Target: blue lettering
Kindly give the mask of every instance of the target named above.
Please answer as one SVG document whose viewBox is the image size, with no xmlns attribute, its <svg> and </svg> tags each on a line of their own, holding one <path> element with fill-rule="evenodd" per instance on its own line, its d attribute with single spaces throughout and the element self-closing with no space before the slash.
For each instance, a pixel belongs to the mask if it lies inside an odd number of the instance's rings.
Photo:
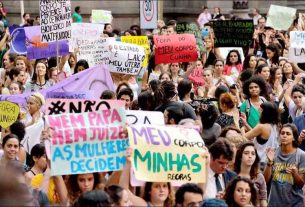
<svg viewBox="0 0 305 207">
<path fill-rule="evenodd" d="M 54 145 L 55 149 L 53 153 L 52 160 L 53 162 L 56 161 L 57 158 L 61 158 L 59 159 L 64 160 L 65 159 L 62 153 L 60 148 L 59 147 L 55 147 Z"/>
</svg>

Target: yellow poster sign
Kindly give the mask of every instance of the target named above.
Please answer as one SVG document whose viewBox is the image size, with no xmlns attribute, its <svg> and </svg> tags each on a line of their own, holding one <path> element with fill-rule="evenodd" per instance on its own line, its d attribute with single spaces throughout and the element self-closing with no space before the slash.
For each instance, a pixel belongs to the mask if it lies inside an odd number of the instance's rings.
<svg viewBox="0 0 305 207">
<path fill-rule="evenodd" d="M 7 128 L 14 123 L 17 119 L 20 111 L 20 107 L 16 104 L 8 101 L 0 101 L 0 126 L 4 128 Z"/>
<path fill-rule="evenodd" d="M 132 165 L 134 169 L 136 178 L 139 180 L 151 182 L 168 182 L 175 181 L 201 183 L 206 182 L 206 159 L 203 155 L 204 150 L 203 149 L 204 143 L 201 137 L 197 131 L 193 129 L 180 128 L 176 127 L 149 125 L 134 125 L 129 127 L 128 128 L 129 142 L 133 152 L 131 158 Z"/>
<path fill-rule="evenodd" d="M 147 36 L 122 36 L 121 39 L 122 42 L 124 42 L 138 45 L 144 47 L 146 56 L 142 65 L 143 67 L 147 67 L 148 63 L 148 58 L 151 51 L 150 52 L 150 47 L 149 43 L 148 38 Z"/>
</svg>

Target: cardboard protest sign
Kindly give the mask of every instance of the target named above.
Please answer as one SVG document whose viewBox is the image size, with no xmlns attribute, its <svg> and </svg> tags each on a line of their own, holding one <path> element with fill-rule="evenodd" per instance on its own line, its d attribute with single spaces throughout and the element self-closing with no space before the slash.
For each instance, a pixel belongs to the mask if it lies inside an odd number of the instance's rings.
<svg viewBox="0 0 305 207">
<path fill-rule="evenodd" d="M 92 14 L 91 19 L 92 17 L 92 23 L 100 23 L 104 24 L 107 23 L 111 23 L 113 18 L 112 13 L 111 15 L 111 11 L 105 10 L 92 10 Z"/>
<path fill-rule="evenodd" d="M 125 104 L 124 101 L 118 100 L 99 100 L 101 99 L 93 100 L 71 99 L 47 99 L 46 102 L 46 114 L 49 115 L 68 113 L 77 113 L 92 112 L 96 111 L 107 110 L 115 108 L 120 108 L 120 107 L 124 108 Z"/>
<path fill-rule="evenodd" d="M 199 48 L 201 53 L 204 51 L 203 45 L 202 36 L 200 29 L 196 23 L 194 22 L 178 22 L 176 26 L 177 35 L 178 34 L 182 34 L 186 33 L 190 34 L 194 34 L 194 35 L 196 39 L 196 43 Z"/>
<path fill-rule="evenodd" d="M 10 49 L 10 53 L 20 54 L 21 55 L 25 55 L 27 54 L 26 41 L 26 37 L 25 33 L 24 28 L 17 25 L 13 25 L 9 27 L 9 31 L 11 36 Z"/>
<path fill-rule="evenodd" d="M 148 63 L 148 60 L 150 52 L 150 44 L 147 36 L 122 36 L 121 38 L 121 42 L 129 43 L 138 45 L 144 47 L 146 56 L 143 62 L 143 67 L 147 67 Z"/>
<path fill-rule="evenodd" d="M 287 7 L 275 5 L 271 5 L 269 9 L 267 19 L 266 26 L 272 27 L 273 28 L 277 30 L 288 30 L 288 29 L 291 25 L 296 17 L 296 11 L 298 11 L 294 8 Z"/>
<path fill-rule="evenodd" d="M 46 98 L 63 99 L 94 99 L 94 96 L 92 92 L 91 91 L 87 91 L 81 92 L 83 91 L 79 91 L 75 92 L 49 92 L 46 94 Z"/>
<path fill-rule="evenodd" d="M 146 111 L 128 110 L 127 112 L 126 110 L 127 123 L 131 125 L 134 124 L 141 124 L 158 125 L 165 125 L 164 116 L 162 112 L 150 111 Z"/>
<path fill-rule="evenodd" d="M 103 91 L 108 89 L 114 91 L 114 87 L 110 73 L 105 65 L 100 65 L 102 66 L 93 67 L 85 70 L 73 75 L 54 85 L 46 89 L 40 91 L 46 98 L 47 93 L 54 92 L 62 92 L 85 91 L 90 91 L 95 99 L 99 99 Z M 31 93 L 22 93 L 24 94 L 12 95 L 0 95 L 0 101 L 4 100 L 16 103 L 23 109 L 26 110 L 27 104 L 27 97 L 31 95 Z"/>
<path fill-rule="evenodd" d="M 82 58 L 79 59 L 84 59 L 88 60 L 85 54 L 86 54 L 86 51 L 90 51 L 88 53 L 93 50 L 94 44 L 94 40 L 100 39 L 101 35 L 102 34 L 104 29 L 104 25 L 103 24 L 83 23 L 72 23 L 72 31 L 71 38 L 69 41 L 69 45 L 70 51 L 74 52 L 74 49 L 78 49 L 82 54 Z"/>
<path fill-rule="evenodd" d="M 215 47 L 248 47 L 252 42 L 252 38 L 254 30 L 254 27 L 253 20 L 223 20 L 221 21 L 215 21 L 211 22 L 215 35 Z"/>
<path fill-rule="evenodd" d="M 174 35 L 157 35 L 153 37 L 156 48 L 155 51 L 155 60 L 156 64 L 164 63 L 187 62 L 196 61 L 198 57 L 196 45 L 196 40 L 193 34 L 176 34 Z"/>
<path fill-rule="evenodd" d="M 122 107 L 118 109 L 106 110 L 99 112 L 92 112 L 77 114 L 64 114 L 48 116 L 46 117 L 49 125 L 53 127 L 51 147 L 51 174 L 56 175 L 79 174 L 83 173 L 100 172 L 122 170 L 125 163 L 124 153 L 128 144 L 128 140 L 123 131 L 125 123 L 125 111 Z"/>
<path fill-rule="evenodd" d="M 20 111 L 20 109 L 18 105 L 14 103 L 6 101 L 0 101 L 0 126 L 4 128 L 6 128 L 13 124 L 17 119 Z"/>
<path fill-rule="evenodd" d="M 41 40 L 43 41 L 41 42 L 50 42 L 54 41 L 70 39 L 71 37 L 71 28 L 72 20 L 71 15 L 72 17 L 71 10 L 71 4 L 70 0 L 61 1 L 55 0 L 40 0 L 39 9 L 40 7 L 40 25 L 42 36 Z"/>
<path fill-rule="evenodd" d="M 203 85 L 204 84 L 203 73 L 203 68 L 199 68 L 198 67 L 194 68 L 188 77 L 188 79 L 192 81 L 194 86 L 194 88 L 198 88 L 198 87 Z"/>
<path fill-rule="evenodd" d="M 192 129 L 185 129 L 165 126 L 143 125 L 133 125 L 128 128 L 129 143 L 133 151 L 131 159 L 132 165 L 135 171 L 136 178 L 143 181 L 154 182 L 160 182 L 181 181 L 198 183 L 202 183 L 206 181 L 206 170 L 205 159 L 202 155 L 202 148 L 204 144 L 200 135 L 198 132 Z"/>
<path fill-rule="evenodd" d="M 41 36 L 40 27 L 38 26 L 33 26 L 31 27 L 24 27 L 25 32 L 26 36 L 27 48 L 27 58 L 30 59 L 36 59 L 52 57 L 57 56 L 57 45 L 58 43 L 58 50 L 59 54 L 58 55 L 61 56 L 65 55 L 69 53 L 69 49 L 68 42 L 67 40 L 61 40 L 57 42 L 54 42 L 46 43 L 41 42 Z"/>
<path fill-rule="evenodd" d="M 290 34 L 290 42 L 289 53 L 288 58 L 290 62 L 297 63 L 304 63 L 305 61 L 305 31 L 291 31 Z"/>
<path fill-rule="evenodd" d="M 298 30 L 301 31 L 305 31 L 305 13 L 299 13 L 298 26 Z"/>
</svg>

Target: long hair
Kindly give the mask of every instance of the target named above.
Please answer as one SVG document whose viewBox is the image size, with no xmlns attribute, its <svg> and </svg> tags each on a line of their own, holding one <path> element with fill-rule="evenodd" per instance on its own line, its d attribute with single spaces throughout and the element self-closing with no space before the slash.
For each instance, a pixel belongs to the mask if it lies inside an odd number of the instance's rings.
<svg viewBox="0 0 305 207">
<path fill-rule="evenodd" d="M 259 165 L 260 159 L 258 155 L 257 151 L 253 142 L 247 142 L 243 144 L 242 144 L 237 151 L 235 159 L 234 167 L 234 171 L 238 174 L 240 173 L 241 169 L 242 159 L 243 153 L 246 147 L 250 146 L 254 148 L 255 152 L 255 156 L 256 156 L 255 160 L 252 166 L 251 165 L 250 175 L 251 179 L 255 179 L 257 175 L 259 172 Z"/>
<path fill-rule="evenodd" d="M 283 128 L 290 128 L 292 132 L 294 139 L 293 143 L 292 143 L 294 148 L 297 148 L 298 146 L 298 132 L 297 128 L 294 124 L 288 123 L 286 124 L 284 124 L 279 131 L 280 134 Z"/>
<path fill-rule="evenodd" d="M 37 70 L 36 68 L 39 63 L 40 63 L 44 64 L 46 68 L 45 79 L 46 81 L 50 79 L 49 78 L 47 71 L 48 70 L 48 66 L 44 60 L 43 59 L 41 60 L 37 60 L 35 63 L 34 67 L 34 71 L 32 79 L 32 83 L 36 83 L 36 82 L 38 78 L 37 74 Z"/>
<path fill-rule="evenodd" d="M 229 52 L 226 58 L 226 64 L 230 66 L 233 64 L 230 62 L 230 57 L 231 53 L 235 52 L 237 54 L 238 58 L 238 60 L 236 64 L 237 65 L 242 63 L 241 56 L 238 50 L 233 50 L 229 51 Z"/>
</svg>

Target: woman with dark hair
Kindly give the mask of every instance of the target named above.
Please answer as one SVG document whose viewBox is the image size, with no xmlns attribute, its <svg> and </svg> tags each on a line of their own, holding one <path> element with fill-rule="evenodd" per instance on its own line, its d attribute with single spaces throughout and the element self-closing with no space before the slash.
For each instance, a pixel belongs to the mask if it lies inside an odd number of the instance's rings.
<svg viewBox="0 0 305 207">
<path fill-rule="evenodd" d="M 302 187 L 303 189 L 305 178 L 305 152 L 298 148 L 298 132 L 296 127 L 292 124 L 284 124 L 280 131 L 279 139 L 280 141 L 280 146 L 277 150 L 270 148 L 266 152 L 268 160 L 267 166 L 265 167 L 264 174 L 265 179 L 267 183 L 271 181 L 271 187 L 268 205 L 271 206 L 304 206 L 304 197 Z"/>
<path fill-rule="evenodd" d="M 74 74 L 75 74 L 89 68 L 89 65 L 87 61 L 83 59 L 79 60 L 76 64 L 74 68 Z"/>
<path fill-rule="evenodd" d="M 254 76 L 249 79 L 243 84 L 243 92 L 246 97 L 246 99 L 242 104 L 240 107 L 240 111 L 244 114 L 243 116 L 245 120 L 244 122 L 246 129 L 250 130 L 250 129 L 255 127 L 258 123 L 260 118 L 260 111 L 259 113 L 260 105 L 267 100 L 263 97 L 266 96 L 266 83 L 261 77 L 257 76 Z"/>
<path fill-rule="evenodd" d="M 191 92 L 192 94 L 192 82 L 190 80 L 184 79 L 178 83 L 178 87 L 177 87 L 179 99 L 184 102 L 187 103 L 193 102 L 192 101 L 193 98 Z"/>
<path fill-rule="evenodd" d="M 249 69 L 254 72 L 255 72 L 256 68 L 257 62 L 256 56 L 252 54 L 251 54 L 247 56 L 246 56 L 243 63 L 243 70 L 245 70 Z"/>
<path fill-rule="evenodd" d="M 263 102 L 260 107 L 262 111 L 259 124 L 256 125 L 252 130 L 248 131 L 245 135 L 246 138 L 253 141 L 257 150 L 260 160 L 262 168 L 266 163 L 266 153 L 265 153 L 267 148 L 276 148 L 279 146 L 277 138 L 278 136 L 278 129 L 277 125 L 279 124 L 279 115 L 277 107 L 275 104 L 268 102 Z"/>
<path fill-rule="evenodd" d="M 278 65 L 280 55 L 280 51 L 277 45 L 272 43 L 267 46 L 266 47 L 266 48 L 267 62 L 269 66 L 276 65 Z"/>
<path fill-rule="evenodd" d="M 224 198 L 229 207 L 239 207 L 256 206 L 257 195 L 255 187 L 252 181 L 248 178 L 237 176 L 239 177 L 237 177 L 231 181 L 226 189 Z"/>
<path fill-rule="evenodd" d="M 214 104 L 210 103 L 212 104 L 205 104 L 200 106 L 198 110 L 198 114 L 200 115 L 202 126 L 202 131 L 201 136 L 207 146 L 209 146 L 216 141 L 216 140 L 219 136 L 221 132 L 221 126 L 217 123 L 216 122 L 218 115 L 218 111 Z"/>
<path fill-rule="evenodd" d="M 224 74 L 230 76 L 236 81 L 239 75 L 243 69 L 242 60 L 241 61 L 241 56 L 238 50 L 231 50 L 228 54 L 226 58 L 226 64 L 224 68 Z"/>
<path fill-rule="evenodd" d="M 123 188 L 117 185 L 112 185 L 106 188 L 106 192 L 107 192 L 111 199 L 113 204 L 117 206 L 125 207 L 132 206 L 132 204 L 128 196 L 128 192 Z"/>
<path fill-rule="evenodd" d="M 30 184 L 32 179 L 35 175 L 44 173 L 45 169 L 46 171 L 47 165 L 46 152 L 44 144 L 36 144 L 31 150 L 31 154 L 32 161 L 31 166 L 28 166 L 32 168 L 25 174 L 26 177 Z"/>
<path fill-rule="evenodd" d="M 286 83 L 287 80 L 294 80 L 295 78 L 295 77 L 292 65 L 290 62 L 287 62 L 283 64 L 282 72 L 283 74 L 282 82 L 285 83 Z"/>
<path fill-rule="evenodd" d="M 155 102 L 154 97 L 152 91 L 145 91 L 141 93 L 140 93 L 138 97 L 138 105 L 140 109 L 140 110 L 149 111 L 153 111 L 156 106 L 155 107 Z"/>
<path fill-rule="evenodd" d="M 0 167 L 1 167 L 5 168 L 7 164 L 10 160 L 18 160 L 18 154 L 20 147 L 20 139 L 14 134 L 7 134 L 2 140 L 2 145 L 3 153 L 1 156 L 0 163 Z"/>
<path fill-rule="evenodd" d="M 272 67 L 270 71 L 270 76 L 269 81 L 270 85 L 272 88 L 272 94 L 273 92 L 275 102 L 279 103 L 283 97 L 283 95 L 281 98 L 282 91 L 283 93 L 282 80 L 282 69 L 278 67 Z"/>
<path fill-rule="evenodd" d="M 162 72 L 159 77 L 159 81 L 161 82 L 166 81 L 172 81 L 172 77 L 170 73 L 168 72 Z"/>
<path fill-rule="evenodd" d="M 37 60 L 34 66 L 34 73 L 32 78 L 32 82 L 26 84 L 25 88 L 25 92 L 37 92 L 40 90 L 48 88 L 54 84 L 52 80 L 51 82 L 47 73 L 47 69 L 48 67 L 45 61 L 43 60 Z"/>
<path fill-rule="evenodd" d="M 255 73 L 255 74 L 260 76 L 267 82 L 269 82 L 270 74 L 270 67 L 266 64 L 261 64 L 263 65 L 259 65 L 256 70 Z"/>
<path fill-rule="evenodd" d="M 99 207 L 108 206 L 112 206 L 111 198 L 109 196 L 106 192 L 98 190 L 94 190 L 92 191 L 86 192 L 81 195 L 73 206 L 74 207 Z"/>
<path fill-rule="evenodd" d="M 213 64 L 214 65 L 213 74 L 213 82 L 216 87 L 220 86 L 218 85 L 223 85 L 227 87 L 228 88 L 234 84 L 234 80 L 230 76 L 224 75 L 224 61 L 219 59 L 216 59 Z"/>
<path fill-rule="evenodd" d="M 212 15 L 212 19 L 215 20 L 225 20 L 225 18 L 223 14 L 221 14 L 221 10 L 220 7 L 214 7 L 214 13 Z"/>
<path fill-rule="evenodd" d="M 181 74 L 180 70 L 181 72 L 180 68 L 180 64 L 178 63 L 170 63 L 169 67 L 169 71 L 171 75 L 173 83 L 174 82 L 177 86 L 178 84 L 181 80 L 183 80 L 182 76 L 181 78 L 180 75 Z"/>
<path fill-rule="evenodd" d="M 261 206 L 267 206 L 267 188 L 265 180 L 263 174 L 260 172 L 259 167 L 259 162 L 260 162 L 258 154 L 256 149 L 254 143 L 250 142 L 245 142 L 247 143 L 242 144 L 238 149 L 235 157 L 234 170 L 239 176 L 245 177 L 251 179 L 252 181 L 255 185 L 257 193 L 257 201 L 260 207 Z"/>
</svg>

